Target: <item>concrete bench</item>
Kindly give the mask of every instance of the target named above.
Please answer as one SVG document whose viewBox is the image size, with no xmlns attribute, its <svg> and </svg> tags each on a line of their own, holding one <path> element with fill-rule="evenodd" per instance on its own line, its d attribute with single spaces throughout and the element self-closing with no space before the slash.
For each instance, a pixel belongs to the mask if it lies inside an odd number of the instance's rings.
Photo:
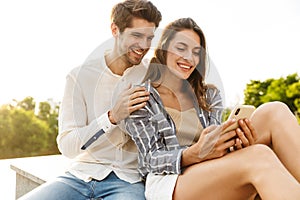
<svg viewBox="0 0 300 200">
<path fill-rule="evenodd" d="M 16 172 L 16 188 L 15 195 L 16 199 L 17 199 L 42 184 L 64 173 L 64 172 L 70 163 L 70 160 L 66 158 L 61 155 L 51 155 L 49 156 L 44 156 L 32 157 L 13 159 L 12 164 L 11 162 L 10 168 Z M 261 200 L 257 195 L 254 200 Z"/>
<path fill-rule="evenodd" d="M 54 178 L 64 173 L 70 162 L 67 158 L 61 155 L 52 155 L 48 156 L 44 156 L 30 157 L 14 159 L 10 164 L 10 168 L 15 171 L 16 175 L 16 186 L 15 195 L 16 199 L 17 199 L 45 182 Z"/>
</svg>

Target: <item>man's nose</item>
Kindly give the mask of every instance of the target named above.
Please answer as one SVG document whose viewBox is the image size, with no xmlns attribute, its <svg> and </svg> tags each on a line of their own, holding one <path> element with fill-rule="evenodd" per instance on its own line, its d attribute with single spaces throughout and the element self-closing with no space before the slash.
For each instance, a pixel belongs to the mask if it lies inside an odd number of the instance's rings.
<svg viewBox="0 0 300 200">
<path fill-rule="evenodd" d="M 148 49 L 151 45 L 151 40 L 148 39 L 148 38 L 144 38 L 140 40 L 139 43 L 140 48 L 144 49 Z"/>
</svg>

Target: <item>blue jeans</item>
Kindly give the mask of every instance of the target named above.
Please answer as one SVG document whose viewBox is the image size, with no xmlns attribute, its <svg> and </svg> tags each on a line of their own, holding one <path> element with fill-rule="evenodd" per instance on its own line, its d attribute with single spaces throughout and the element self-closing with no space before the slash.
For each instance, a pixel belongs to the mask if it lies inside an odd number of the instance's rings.
<svg viewBox="0 0 300 200">
<path fill-rule="evenodd" d="M 49 182 L 46 183 L 37 188 L 23 196 L 19 200 L 71 200 L 145 200 L 144 191 L 145 190 L 143 182 L 140 182 L 132 184 L 129 183 L 120 179 L 112 171 L 105 179 L 101 181 L 93 180 L 89 182 L 85 182 L 69 173 L 66 173 L 66 175 L 58 177 L 55 181 Z"/>
</svg>

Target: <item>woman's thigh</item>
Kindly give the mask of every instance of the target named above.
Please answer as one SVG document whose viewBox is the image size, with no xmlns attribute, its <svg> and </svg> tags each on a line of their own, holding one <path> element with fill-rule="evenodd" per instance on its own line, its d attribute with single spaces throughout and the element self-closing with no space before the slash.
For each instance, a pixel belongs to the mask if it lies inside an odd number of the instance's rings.
<svg viewBox="0 0 300 200">
<path fill-rule="evenodd" d="M 187 200 L 191 199 L 192 200 L 196 198 L 209 200 L 210 199 L 234 200 L 237 199 L 248 199 L 256 194 L 256 190 L 249 182 L 248 175 L 245 173 L 247 168 L 251 167 L 251 162 L 245 162 L 246 158 L 251 160 L 251 158 L 247 157 L 247 151 L 251 149 L 250 146 L 247 150 L 245 149 L 240 150 L 240 152 L 234 152 L 227 155 L 221 158 L 203 162 L 198 164 L 193 165 L 189 167 L 178 177 L 173 195 L 173 199 L 178 200 L 182 199 Z"/>
</svg>

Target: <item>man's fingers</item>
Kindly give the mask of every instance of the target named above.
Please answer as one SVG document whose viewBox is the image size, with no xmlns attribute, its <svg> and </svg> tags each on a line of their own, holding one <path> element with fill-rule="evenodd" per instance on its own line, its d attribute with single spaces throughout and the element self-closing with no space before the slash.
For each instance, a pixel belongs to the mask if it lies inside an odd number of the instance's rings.
<svg viewBox="0 0 300 200">
<path fill-rule="evenodd" d="M 129 98 L 129 100 L 133 100 L 138 99 L 142 97 L 149 97 L 149 92 L 145 91 L 139 91 L 132 93 Z"/>
<path fill-rule="evenodd" d="M 129 89 L 128 90 L 130 94 L 132 94 L 139 91 L 147 91 L 145 87 L 143 86 L 134 86 Z"/>
<path fill-rule="evenodd" d="M 130 106 L 135 106 L 137 104 L 143 103 L 148 101 L 149 100 L 149 96 L 141 96 L 143 97 L 139 97 L 132 100 L 130 100 L 129 105 Z"/>
<path fill-rule="evenodd" d="M 131 84 L 130 84 L 128 85 L 127 85 L 121 93 L 120 95 L 123 96 L 129 96 L 136 92 L 137 91 L 146 91 L 146 88 L 142 86 L 131 86 Z"/>
<path fill-rule="evenodd" d="M 146 102 L 141 102 L 143 103 L 140 103 L 133 105 L 129 107 L 129 114 L 142 108 L 146 106 Z"/>
</svg>

